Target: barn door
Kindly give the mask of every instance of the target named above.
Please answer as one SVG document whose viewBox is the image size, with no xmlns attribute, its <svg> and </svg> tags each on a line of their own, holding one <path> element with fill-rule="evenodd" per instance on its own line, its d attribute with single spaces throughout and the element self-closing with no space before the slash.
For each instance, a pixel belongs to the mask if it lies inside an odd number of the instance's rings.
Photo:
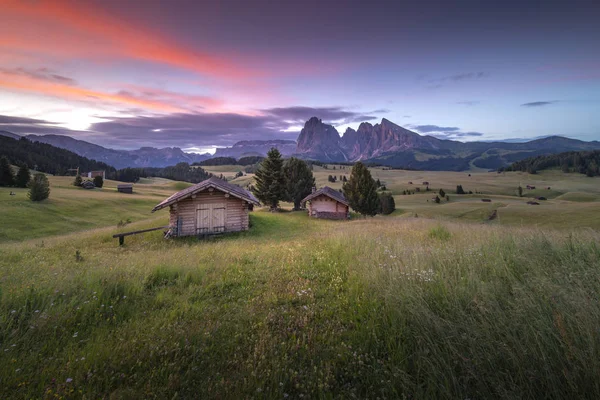
<svg viewBox="0 0 600 400">
<path fill-rule="evenodd" d="M 203 206 L 198 206 L 197 211 L 197 215 L 196 228 L 197 234 L 202 234 L 210 232 L 210 224 L 211 220 L 210 215 L 210 207 L 207 205 L 201 205 Z"/>
<path fill-rule="evenodd" d="M 204 234 L 220 232 L 225 232 L 225 211 L 226 209 L 224 205 L 213 204 L 199 205 L 197 211 L 197 217 L 196 226 L 197 234 Z"/>
<path fill-rule="evenodd" d="M 225 232 L 225 207 L 221 205 L 214 205 L 212 209 L 212 232 Z"/>
</svg>

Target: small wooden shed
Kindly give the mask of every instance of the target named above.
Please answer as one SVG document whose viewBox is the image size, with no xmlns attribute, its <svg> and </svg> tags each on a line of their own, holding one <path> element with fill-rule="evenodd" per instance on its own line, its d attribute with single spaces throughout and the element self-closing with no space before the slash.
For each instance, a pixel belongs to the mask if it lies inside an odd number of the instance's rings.
<svg viewBox="0 0 600 400">
<path fill-rule="evenodd" d="M 133 184 L 118 184 L 117 186 L 117 190 L 118 192 L 132 194 L 133 192 Z"/>
<path fill-rule="evenodd" d="M 349 204 L 343 194 L 329 187 L 326 186 L 318 190 L 313 189 L 313 193 L 302 200 L 301 204 L 305 205 L 308 201 L 308 213 L 310 217 L 329 219 L 348 219 L 349 215 Z"/>
<path fill-rule="evenodd" d="M 249 192 L 242 188 L 212 176 L 208 179 L 174 194 L 154 207 L 153 212 L 169 206 L 170 216 L 169 225 L 172 236 L 190 236 L 249 230 L 249 205 L 259 205 L 259 201 Z"/>
</svg>

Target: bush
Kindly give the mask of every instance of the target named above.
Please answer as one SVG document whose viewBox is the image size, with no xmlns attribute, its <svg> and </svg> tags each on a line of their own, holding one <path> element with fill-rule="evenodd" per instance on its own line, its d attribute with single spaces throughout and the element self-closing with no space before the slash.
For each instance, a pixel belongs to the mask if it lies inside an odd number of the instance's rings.
<svg viewBox="0 0 600 400">
<path fill-rule="evenodd" d="M 456 192 L 456 194 L 463 195 L 461 194 L 466 194 L 462 186 L 463 185 L 457 185 Z"/>
<path fill-rule="evenodd" d="M 395 209 L 395 202 L 393 197 L 391 193 L 387 193 L 386 192 L 379 194 L 380 207 L 379 212 L 384 215 L 388 215 L 392 213 Z"/>
<path fill-rule="evenodd" d="M 41 173 L 36 173 L 30 183 L 29 197 L 33 201 L 41 201 L 49 197 L 50 189 L 48 180 L 46 176 Z"/>
<path fill-rule="evenodd" d="M 101 188 L 103 187 L 103 183 L 104 181 L 102 176 L 95 176 L 93 180 L 95 187 Z"/>
<path fill-rule="evenodd" d="M 451 234 L 446 227 L 442 225 L 439 225 L 429 230 L 429 237 L 431 238 L 440 240 L 445 241 L 450 239 L 451 238 Z"/>
<path fill-rule="evenodd" d="M 72 185 L 80 187 L 82 184 L 82 178 L 78 173 L 75 178 Z"/>
</svg>

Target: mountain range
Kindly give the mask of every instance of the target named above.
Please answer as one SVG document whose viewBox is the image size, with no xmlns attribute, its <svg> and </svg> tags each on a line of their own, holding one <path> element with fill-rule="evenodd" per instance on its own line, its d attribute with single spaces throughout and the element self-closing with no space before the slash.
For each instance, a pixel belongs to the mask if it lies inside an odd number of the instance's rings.
<svg viewBox="0 0 600 400">
<path fill-rule="evenodd" d="M 307 121 L 299 135 L 296 154 L 303 158 L 329 162 L 349 162 L 362 161 L 395 167 L 399 167 L 430 170 L 466 170 L 475 167 L 490 169 L 495 169 L 531 156 L 573 151 L 600 149 L 600 141 L 587 142 L 558 136 L 553 136 L 522 143 L 492 142 L 463 142 L 439 139 L 432 136 L 423 136 L 399 126 L 384 118 L 380 123 L 373 125 L 366 122 L 361 123 L 357 130 L 348 128 L 341 137 L 333 126 L 324 123 L 319 119 L 314 117 Z"/>
<path fill-rule="evenodd" d="M 163 167 L 183 162 L 189 163 L 200 162 L 213 157 L 226 157 L 265 156 L 270 148 L 275 147 L 284 155 L 326 162 L 350 162 L 361 161 L 394 167 L 429 170 L 448 170 L 459 171 L 473 168 L 496 169 L 528 157 L 562 152 L 600 149 L 600 141 L 587 142 L 558 136 L 553 136 L 526 142 L 462 142 L 421 135 L 404 128 L 384 118 L 376 125 L 363 121 L 356 130 L 349 128 L 341 136 L 334 126 L 325 123 L 317 117 L 311 117 L 305 124 L 296 142 L 289 140 L 248 140 L 237 142 L 232 147 L 218 148 L 214 155 L 208 154 L 187 153 L 176 147 L 161 148 L 145 147 L 135 150 L 115 150 L 63 135 L 27 135 L 28 140 L 41 142 L 72 151 L 81 156 L 111 165 L 118 169 L 129 167 Z M 0 135 L 17 138 L 21 136 L 5 131 L 0 131 Z"/>
<path fill-rule="evenodd" d="M 270 149 L 274 147 L 278 149 L 284 156 L 288 156 L 294 154 L 297 146 L 295 141 L 289 140 L 248 140 L 235 143 L 232 147 L 221 148 L 217 148 L 213 157 L 229 157 L 238 158 L 250 156 L 265 156 Z"/>
</svg>

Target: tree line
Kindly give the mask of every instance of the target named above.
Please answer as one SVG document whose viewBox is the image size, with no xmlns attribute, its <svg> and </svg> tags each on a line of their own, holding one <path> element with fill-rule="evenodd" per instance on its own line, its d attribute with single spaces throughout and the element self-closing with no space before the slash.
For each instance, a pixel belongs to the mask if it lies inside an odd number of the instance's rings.
<svg viewBox="0 0 600 400">
<path fill-rule="evenodd" d="M 507 167 L 499 169 L 499 171 L 520 171 L 534 174 L 542 170 L 554 168 L 559 168 L 566 173 L 580 173 L 591 177 L 600 175 L 600 150 L 593 151 L 567 152 L 556 154 L 531 157 L 514 163 Z"/>
<path fill-rule="evenodd" d="M 28 167 L 25 163 L 21 163 L 16 174 L 14 174 L 9 160 L 6 156 L 0 156 L 0 187 L 10 187 L 29 188 L 28 197 L 33 201 L 40 201 L 49 197 L 50 189 L 48 180 L 45 174 L 41 173 L 36 173 L 32 178 Z"/>
<path fill-rule="evenodd" d="M 263 161 L 266 157 L 258 156 L 248 156 L 237 159 L 233 157 L 216 157 L 205 160 L 200 162 L 196 162 L 191 165 L 198 166 L 210 166 L 233 165 L 240 165 L 245 166 L 257 164 Z"/>
<path fill-rule="evenodd" d="M 141 178 L 156 177 L 193 183 L 198 183 L 212 176 L 213 175 L 198 167 L 190 166 L 188 163 L 182 162 L 175 165 L 161 168 L 155 167 L 133 168 L 126 168 L 115 171 L 113 175 L 109 175 L 110 178 L 116 180 L 124 182 L 136 182 Z"/>
</svg>

